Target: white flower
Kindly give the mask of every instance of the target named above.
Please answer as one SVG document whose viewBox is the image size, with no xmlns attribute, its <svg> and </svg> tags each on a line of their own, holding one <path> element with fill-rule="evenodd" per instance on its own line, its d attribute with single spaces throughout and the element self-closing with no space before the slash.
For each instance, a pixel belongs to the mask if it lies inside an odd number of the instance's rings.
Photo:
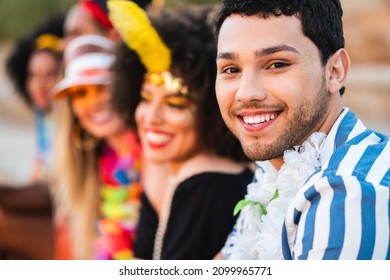
<svg viewBox="0 0 390 280">
<path fill-rule="evenodd" d="M 281 242 L 281 234 L 284 218 L 286 214 L 284 210 L 289 205 L 285 203 L 286 199 L 279 198 L 272 201 L 267 208 L 267 215 L 262 217 L 261 231 L 261 235 L 259 239 L 259 255 L 261 255 L 261 259 L 282 259 Z"/>
<path fill-rule="evenodd" d="M 255 204 L 250 204 L 242 210 L 238 219 L 235 227 L 222 251 L 222 253 L 230 259 L 258 259 L 258 251 L 254 245 L 256 244 L 256 235 L 261 231 L 260 227 L 261 221 L 261 216 L 260 209 L 259 205 Z"/>
<path fill-rule="evenodd" d="M 259 163 L 262 164 L 256 169 L 255 174 L 255 182 L 249 184 L 247 188 L 247 194 L 244 198 L 248 201 L 256 202 L 260 203 L 264 206 L 268 205 L 270 199 L 274 196 L 276 189 L 275 180 L 277 176 L 277 172 L 275 168 L 270 164 L 264 164 Z"/>
<path fill-rule="evenodd" d="M 269 185 L 268 187 L 262 188 L 261 184 L 255 183 L 250 183 L 247 188 L 247 194 L 244 198 L 249 201 L 261 203 L 264 206 L 268 205 L 269 200 L 272 198 L 276 190 L 276 186 L 274 185 Z"/>
</svg>

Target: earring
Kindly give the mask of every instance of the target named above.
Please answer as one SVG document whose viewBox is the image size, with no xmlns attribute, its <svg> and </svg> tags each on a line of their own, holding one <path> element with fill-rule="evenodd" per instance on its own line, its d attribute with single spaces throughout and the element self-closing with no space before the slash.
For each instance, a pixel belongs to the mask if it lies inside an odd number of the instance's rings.
<svg viewBox="0 0 390 280">
<path fill-rule="evenodd" d="M 75 122 L 72 126 L 72 135 L 73 143 L 77 149 L 86 151 L 90 151 L 96 148 L 99 144 L 100 140 L 96 138 L 87 132 L 82 128 L 78 122 Z"/>
</svg>

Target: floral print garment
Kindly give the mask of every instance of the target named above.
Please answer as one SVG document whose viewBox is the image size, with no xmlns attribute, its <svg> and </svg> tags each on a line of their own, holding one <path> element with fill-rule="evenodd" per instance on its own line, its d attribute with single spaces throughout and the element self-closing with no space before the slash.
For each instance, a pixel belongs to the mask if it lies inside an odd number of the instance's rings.
<svg viewBox="0 0 390 280">
<path fill-rule="evenodd" d="M 99 161 L 100 174 L 103 185 L 100 189 L 100 193 L 101 201 L 99 207 L 99 211 L 100 217 L 98 221 L 97 230 L 98 236 L 96 242 L 96 255 L 95 259 L 105 259 L 124 260 L 133 258 L 133 241 L 135 237 L 135 232 L 138 219 L 138 215 L 140 204 L 140 195 L 142 190 L 140 181 L 141 177 L 141 147 L 138 142 L 135 134 L 129 133 L 128 137 L 130 146 L 132 150 L 129 156 L 119 156 L 108 146 L 104 146 L 104 152 Z"/>
</svg>

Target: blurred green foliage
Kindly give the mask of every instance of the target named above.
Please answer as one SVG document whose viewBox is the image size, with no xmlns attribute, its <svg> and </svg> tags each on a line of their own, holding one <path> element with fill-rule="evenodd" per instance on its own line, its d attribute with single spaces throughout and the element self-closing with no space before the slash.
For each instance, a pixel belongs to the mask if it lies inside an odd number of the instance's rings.
<svg viewBox="0 0 390 280">
<path fill-rule="evenodd" d="M 23 35 L 40 23 L 48 16 L 53 13 L 65 13 L 70 6 L 74 4 L 77 0 L 4 0 L 0 0 L 0 40 L 5 39 L 11 39 Z"/>
<path fill-rule="evenodd" d="M 53 13 L 65 13 L 78 0 L 0 0 L 0 41 L 6 39 L 13 39 L 21 36 L 27 33 L 31 29 L 38 25 L 48 16 Z M 222 1 L 220 0 L 165 0 L 166 6 L 172 6 L 185 3 L 217 3 Z"/>
</svg>

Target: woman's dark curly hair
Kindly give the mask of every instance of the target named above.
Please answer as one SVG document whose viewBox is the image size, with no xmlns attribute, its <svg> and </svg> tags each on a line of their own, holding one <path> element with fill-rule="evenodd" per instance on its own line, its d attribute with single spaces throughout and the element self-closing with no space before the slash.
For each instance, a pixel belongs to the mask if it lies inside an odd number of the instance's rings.
<svg viewBox="0 0 390 280">
<path fill-rule="evenodd" d="M 31 108 L 33 106 L 31 98 L 27 91 L 27 86 L 26 88 L 28 73 L 28 67 L 29 61 L 32 55 L 36 50 L 36 39 L 43 34 L 50 34 L 62 38 L 64 34 L 63 31 L 63 27 L 65 15 L 61 14 L 56 14 L 49 17 L 28 34 L 22 37 L 17 40 L 13 49 L 6 61 L 5 68 L 6 66 L 6 72 L 11 80 L 16 90 Z M 52 53 L 60 62 L 62 59 L 61 53 L 48 49 L 44 49 L 44 50 Z"/>
<path fill-rule="evenodd" d="M 182 78 L 188 88 L 189 96 L 197 108 L 196 113 L 197 132 L 200 145 L 208 151 L 212 151 L 221 156 L 225 156 L 237 161 L 249 161 L 243 152 L 239 142 L 225 125 L 221 116 L 216 98 L 215 91 L 216 66 L 215 64 L 216 46 L 213 28 L 214 18 L 216 7 L 212 5 L 192 5 L 163 11 L 157 17 L 151 16 L 151 21 L 161 38 L 171 51 L 172 56 L 171 73 L 176 77 Z M 122 43 L 117 50 L 117 57 L 113 69 L 113 97 L 112 101 L 116 110 L 125 118 L 127 124 L 132 128 L 136 127 L 134 115 L 136 107 L 140 101 L 140 93 L 146 70 L 136 53 Z"/>
</svg>

